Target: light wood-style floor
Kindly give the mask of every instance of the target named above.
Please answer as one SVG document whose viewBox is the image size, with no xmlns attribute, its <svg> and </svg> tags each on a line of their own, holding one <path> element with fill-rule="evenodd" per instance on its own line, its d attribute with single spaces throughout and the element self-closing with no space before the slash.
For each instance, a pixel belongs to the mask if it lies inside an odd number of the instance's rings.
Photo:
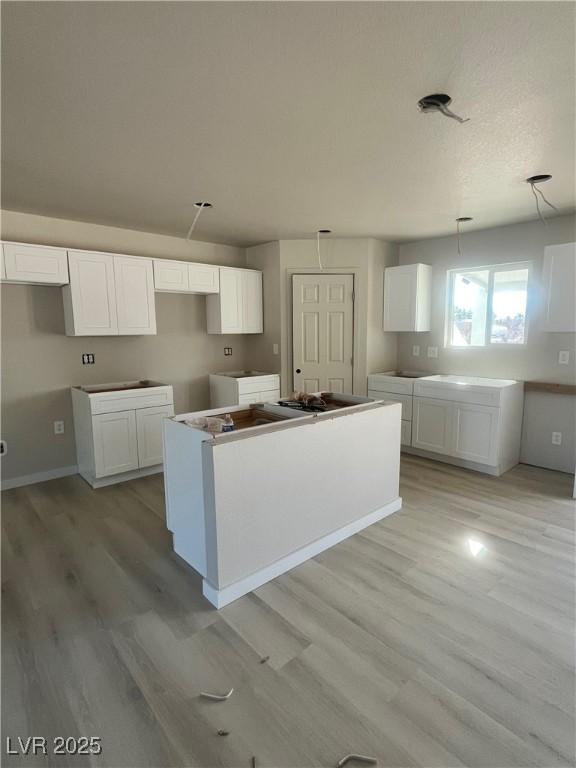
<svg viewBox="0 0 576 768">
<path fill-rule="evenodd" d="M 574 551 L 574 512 L 570 476 L 521 465 L 497 479 L 422 459 L 404 458 L 402 476 L 403 510 L 218 612 L 202 599 L 199 578 L 173 556 L 165 527 L 160 476 L 93 491 L 77 476 L 3 493 L 3 736 L 101 736 L 104 754 L 98 758 L 2 758 L 2 765 L 135 766 L 249 766 L 254 755 L 257 767 L 332 766 L 348 751 L 377 756 L 380 766 L 572 766 L 574 755 Z M 233 685 L 235 692 L 226 703 L 199 699 L 200 690 L 225 691 Z"/>
</svg>

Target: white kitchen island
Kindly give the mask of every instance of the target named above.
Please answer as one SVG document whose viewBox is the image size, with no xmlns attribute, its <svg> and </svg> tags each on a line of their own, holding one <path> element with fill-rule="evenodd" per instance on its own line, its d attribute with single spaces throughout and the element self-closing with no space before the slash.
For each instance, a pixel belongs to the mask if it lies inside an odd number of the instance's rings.
<svg viewBox="0 0 576 768">
<path fill-rule="evenodd" d="M 203 593 L 218 609 L 402 507 L 399 491 L 400 429 L 401 406 L 397 403 L 372 402 L 314 415 L 305 415 L 273 405 L 241 406 L 176 416 L 164 421 L 164 444 L 167 526 L 173 534 L 174 551 L 203 576 Z M 214 434 L 186 423 L 200 415 L 218 415 L 230 412 L 237 426 L 237 432 Z"/>
</svg>

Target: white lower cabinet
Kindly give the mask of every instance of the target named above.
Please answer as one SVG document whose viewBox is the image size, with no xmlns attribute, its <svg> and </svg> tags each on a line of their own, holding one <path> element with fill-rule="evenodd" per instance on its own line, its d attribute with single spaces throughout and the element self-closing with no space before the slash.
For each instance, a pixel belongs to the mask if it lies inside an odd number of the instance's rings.
<svg viewBox="0 0 576 768">
<path fill-rule="evenodd" d="M 79 473 L 94 488 L 161 470 L 163 461 L 162 428 L 163 419 L 174 415 L 172 387 L 151 382 L 136 382 L 127 384 L 115 384 L 72 388 L 72 395 L 78 466 Z"/>
<path fill-rule="evenodd" d="M 519 460 L 523 407 L 523 384 L 517 381 L 453 375 L 436 375 L 418 379 L 414 385 L 412 439 L 412 449 L 446 456 L 444 460 L 496 475 L 501 474 L 517 464 Z"/>
<path fill-rule="evenodd" d="M 100 478 L 120 473 L 132 471 L 138 468 L 138 450 L 136 426 L 136 411 L 127 411 L 93 416 L 95 472 L 95 477 Z"/>
<path fill-rule="evenodd" d="M 255 371 L 236 371 L 211 374 L 209 378 L 210 388 L 210 398 L 211 408 L 222 407 L 260 402 L 272 402 L 280 400 L 280 376 L 276 374 L 271 374 Z"/>
<path fill-rule="evenodd" d="M 452 417 L 453 407 L 451 402 L 416 397 L 413 403 L 413 415 L 412 446 L 423 450 L 447 454 L 451 454 L 452 438 Z"/>
</svg>

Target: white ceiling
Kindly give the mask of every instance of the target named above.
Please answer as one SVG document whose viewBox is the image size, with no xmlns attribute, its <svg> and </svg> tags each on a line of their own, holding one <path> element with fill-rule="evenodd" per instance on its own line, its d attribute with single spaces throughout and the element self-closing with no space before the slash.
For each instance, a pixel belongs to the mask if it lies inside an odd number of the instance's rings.
<svg viewBox="0 0 576 768">
<path fill-rule="evenodd" d="M 574 4 L 565 2 L 94 2 L 3 2 L 3 38 L 3 208 L 184 236 L 195 212 L 192 202 L 204 199 L 214 202 L 214 210 L 202 213 L 195 238 L 240 244 L 307 236 L 319 228 L 331 228 L 336 236 L 373 236 L 394 240 L 413 240 L 452 232 L 456 216 L 474 216 L 468 230 L 534 218 L 534 201 L 523 179 L 534 173 L 554 174 L 544 191 L 562 211 L 575 207 Z M 455 112 L 472 119 L 463 125 L 439 115 L 422 115 L 417 108 L 418 99 L 434 91 L 451 94 Z"/>
</svg>

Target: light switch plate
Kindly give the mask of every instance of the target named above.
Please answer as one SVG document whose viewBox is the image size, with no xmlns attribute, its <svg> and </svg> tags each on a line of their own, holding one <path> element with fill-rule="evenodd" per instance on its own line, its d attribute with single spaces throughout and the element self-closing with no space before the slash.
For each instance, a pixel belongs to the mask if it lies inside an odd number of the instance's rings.
<svg viewBox="0 0 576 768">
<path fill-rule="evenodd" d="M 558 356 L 558 364 L 566 365 L 569 363 L 570 353 L 569 351 L 565 350 L 563 351 L 559 351 Z"/>
<path fill-rule="evenodd" d="M 64 434 L 65 429 L 64 425 L 64 421 L 54 421 L 54 434 L 58 435 L 63 434 Z"/>
<path fill-rule="evenodd" d="M 274 345 L 273 343 L 273 353 L 274 355 L 278 355 L 279 353 L 279 346 L 276 342 Z"/>
<path fill-rule="evenodd" d="M 552 444 L 553 444 L 558 446 L 562 444 L 562 433 L 560 432 L 552 432 Z"/>
<path fill-rule="evenodd" d="M 437 358 L 438 356 L 438 347 L 436 346 L 429 346 L 427 349 L 427 357 L 430 358 Z"/>
<path fill-rule="evenodd" d="M 412 350 L 412 355 L 415 356 L 419 356 L 420 354 L 420 346 L 418 345 L 413 345 Z"/>
</svg>

